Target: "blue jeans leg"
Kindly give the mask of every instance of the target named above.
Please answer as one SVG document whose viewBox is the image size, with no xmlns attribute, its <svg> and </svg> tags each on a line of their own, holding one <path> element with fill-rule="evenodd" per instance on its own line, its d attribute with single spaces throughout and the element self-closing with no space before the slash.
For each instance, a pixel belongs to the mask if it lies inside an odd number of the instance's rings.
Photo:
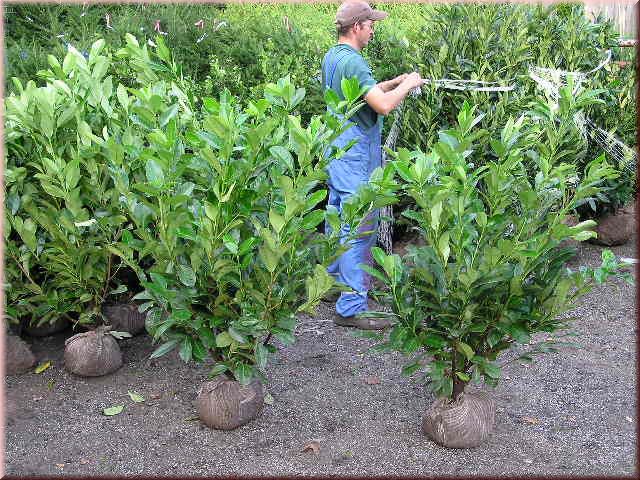
<svg viewBox="0 0 640 480">
<path fill-rule="evenodd" d="M 367 293 L 370 287 L 371 279 L 369 275 L 361 269 L 358 265 L 362 263 L 372 265 L 371 249 L 375 244 L 377 236 L 378 218 L 378 211 L 369 216 L 367 220 L 360 228 L 361 235 L 347 243 L 351 247 L 328 267 L 328 271 L 335 279 L 351 288 L 354 292 L 342 293 L 336 304 L 336 312 L 342 316 L 347 317 L 368 310 Z M 342 201 L 346 200 L 350 194 L 342 194 L 329 185 L 329 204 L 336 206 L 341 213 Z M 349 226 L 342 226 L 340 234 L 343 245 L 349 233 Z"/>
</svg>

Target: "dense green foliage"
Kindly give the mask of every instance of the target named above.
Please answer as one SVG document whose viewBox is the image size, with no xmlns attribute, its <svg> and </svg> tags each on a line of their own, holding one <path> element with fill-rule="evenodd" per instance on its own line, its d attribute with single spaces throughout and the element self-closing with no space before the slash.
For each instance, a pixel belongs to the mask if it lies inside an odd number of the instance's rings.
<svg viewBox="0 0 640 480">
<path fill-rule="evenodd" d="M 6 11 L 5 230 L 7 319 L 41 324 L 66 317 L 80 323 L 100 323 L 102 304 L 117 295 L 136 296 L 148 314 L 147 329 L 160 344 L 155 356 L 177 347 L 184 360 L 215 358 L 218 372 L 229 372 L 244 383 L 261 373 L 274 337 L 285 344 L 293 340 L 296 312 L 312 307 L 332 283 L 324 268 L 341 250 L 336 236 L 317 233 L 323 220 L 338 230 L 337 212 L 323 209 L 326 162 L 342 152 L 327 150 L 330 142 L 345 126 L 326 112 L 327 103 L 342 112 L 355 107 L 360 91 L 347 82 L 348 100 L 340 106 L 333 95 L 322 96 L 319 81 L 321 55 L 335 42 L 334 5 L 209 5 L 9 5 Z M 535 247 L 553 269 L 542 275 L 552 290 L 570 279 L 588 281 L 592 272 L 566 276 L 558 270 L 565 259 L 553 246 L 564 236 L 588 234 L 557 226 L 564 215 L 577 207 L 586 218 L 618 207 L 635 194 L 634 179 L 601 162 L 600 151 L 580 136 L 572 117 L 581 111 L 631 145 L 635 143 L 634 71 L 611 65 L 598 72 L 578 95 L 565 88 L 557 105 L 543 95 L 526 73 L 529 64 L 587 72 L 601 61 L 604 49 L 614 47 L 618 38 L 609 22 L 587 23 L 579 6 L 465 5 L 386 5 L 391 17 L 376 26 L 376 36 L 364 52 L 379 80 L 416 68 L 426 78 L 464 78 L 517 83 L 515 91 L 502 93 L 452 91 L 425 84 L 422 97 L 409 99 L 398 145 L 405 148 L 392 168 L 375 171 L 371 184 L 346 207 L 352 232 L 371 209 L 397 201 L 396 214 L 422 227 L 433 251 L 408 262 L 439 262 L 441 272 L 467 258 L 468 242 L 478 241 L 478 254 L 463 268 L 471 270 L 502 247 L 495 242 L 523 212 L 532 217 L 526 233 L 541 243 L 507 250 L 508 273 L 491 288 L 508 290 L 531 260 Z M 413 162 L 434 178 L 457 178 L 444 184 L 449 189 L 396 196 L 395 169 L 406 182 L 417 181 L 410 173 Z M 465 200 L 460 204 L 442 203 L 441 221 L 422 225 L 419 219 L 444 192 Z M 553 315 L 536 290 L 527 306 L 547 320 Z M 483 238 L 473 223 L 484 209 L 492 234 Z M 483 194 L 496 187 L 495 200 L 505 212 L 495 214 Z M 485 340 L 457 339 L 486 356 Z M 567 196 L 561 205 L 556 197 L 543 198 L 543 190 Z M 462 290 L 464 275 L 446 289 Z M 434 150 L 441 162 L 417 152 Z M 152 30 L 157 19 L 165 37 Z M 504 200 L 516 190 L 523 195 Z M 606 188 L 592 189 L 597 180 Z M 193 24 L 203 19 L 203 30 Z"/>
<path fill-rule="evenodd" d="M 265 86 L 263 97 L 242 101 L 224 91 L 218 98 L 204 97 L 197 105 L 162 37 L 156 37 L 152 50 L 127 34 L 125 47 L 115 50 L 100 39 L 92 45 L 87 59 L 72 47 L 61 62 L 50 55 L 48 70 L 41 72 L 45 86 L 15 81 L 17 93 L 7 97 L 6 138 L 7 203 L 5 237 L 9 259 L 7 273 L 7 309 L 10 319 L 44 323 L 64 316 L 78 323 L 99 323 L 107 295 L 132 291 L 134 300 L 145 300 L 138 310 L 148 312 L 146 328 L 162 344 L 152 356 L 163 355 L 177 346 L 184 361 L 212 359 L 217 360 L 216 373 L 226 371 L 244 384 L 260 373 L 275 347 L 269 343 L 272 337 L 286 344 L 293 342 L 297 311 L 311 311 L 334 282 L 324 268 L 346 249 L 339 241 L 340 219 L 336 208 L 317 208 L 328 194 L 323 186 L 327 162 L 344 151 L 329 146 L 348 124 L 327 111 L 305 123 L 294 113 L 306 92 L 293 86 L 287 77 Z M 356 236 L 368 214 L 394 198 L 369 186 L 344 205 L 342 220 Z M 330 91 L 323 100 L 346 119 L 362 105 L 357 80 L 343 81 L 344 102 Z M 333 227 L 326 236 L 316 230 L 324 221 Z M 135 273 L 136 277 L 117 276 L 122 268 Z"/>
<path fill-rule="evenodd" d="M 388 255 L 376 247 L 373 253 L 378 269 L 362 266 L 389 287 L 386 298 L 393 312 L 373 314 L 393 319 L 395 325 L 379 349 L 400 351 L 413 359 L 402 371 L 408 375 L 424 369 L 434 391 L 439 395 L 455 399 L 472 379 L 495 385 L 500 376 L 500 368 L 495 362 L 497 356 L 517 343 L 528 344 L 536 332 L 553 333 L 568 327 L 571 321 L 562 316 L 580 296 L 615 273 L 618 264 L 610 251 L 603 252 L 603 266 L 570 271 L 565 264 L 575 253 L 574 247 L 562 247 L 561 242 L 570 239 L 582 241 L 594 236 L 592 219 L 570 227 L 563 221 L 579 203 L 587 201 L 597 193 L 601 182 L 616 175 L 602 156 L 586 165 L 584 178 L 577 182 L 577 167 L 553 155 L 545 145 L 543 130 L 549 125 L 532 118 L 509 120 L 497 138 L 492 138 L 493 155 L 480 162 L 478 157 L 485 155 L 478 147 L 476 126 L 481 120 L 474 108 L 465 103 L 459 114 L 456 128 L 447 131 L 428 153 L 401 149 L 387 169 L 396 171 L 400 178 L 401 191 L 412 198 L 416 207 L 403 212 L 424 240 L 425 246 L 412 246 L 404 257 Z M 528 361 L 533 354 L 549 351 L 553 342 L 544 340 L 520 358 Z M 470 162 L 483 165 L 473 169 Z M 528 172 L 533 168 L 533 180 Z"/>
<path fill-rule="evenodd" d="M 288 75 L 293 84 L 305 89 L 306 95 L 297 110 L 304 122 L 325 109 L 319 81 L 321 56 L 335 41 L 333 22 L 335 4 L 279 4 L 141 5 L 93 5 L 83 9 L 82 5 L 12 5 L 6 7 L 6 78 L 34 79 L 38 70 L 47 67 L 46 56 L 53 49 L 55 56 L 64 57 L 68 44 L 87 56 L 91 44 L 98 38 L 105 38 L 110 45 L 123 46 L 124 33 L 132 33 L 141 44 L 154 37 L 156 20 L 172 48 L 187 89 L 197 98 L 208 96 L 216 97 L 226 89 L 234 96 L 245 98 L 261 96 L 265 85 Z M 424 78 L 480 79 L 518 85 L 514 91 L 500 93 L 448 90 L 432 85 L 423 86 L 423 95 L 409 101 L 397 144 L 409 148 L 425 148 L 437 139 L 437 132 L 454 124 L 457 113 L 466 100 L 474 104 L 485 114 L 480 126 L 490 130 L 499 129 L 510 116 L 519 116 L 540 91 L 528 74 L 529 65 L 576 71 L 589 71 L 602 60 L 606 49 L 613 49 L 613 59 L 634 60 L 634 50 L 616 47 L 619 36 L 612 23 L 601 17 L 593 24 L 585 18 L 583 5 L 566 3 L 548 6 L 507 4 L 493 5 L 474 5 L 384 4 L 391 16 L 377 24 L 374 39 L 363 52 L 378 79 L 388 79 L 416 68 Z M 603 104 L 588 107 L 585 113 L 601 128 L 611 131 L 629 146 L 635 145 L 635 88 L 633 67 L 620 67 L 611 63 L 588 78 L 587 88 L 602 89 Z M 596 217 L 619 208 L 635 195 L 635 178 L 625 171 L 595 203 L 580 210 L 583 217 Z M 591 142 L 584 145 L 587 158 L 594 159 L 602 149 Z M 390 117 L 385 123 L 385 133 L 391 125 Z M 14 85 L 8 81 L 7 88 L 13 92 Z M 612 157 L 607 159 L 618 168 Z"/>
</svg>

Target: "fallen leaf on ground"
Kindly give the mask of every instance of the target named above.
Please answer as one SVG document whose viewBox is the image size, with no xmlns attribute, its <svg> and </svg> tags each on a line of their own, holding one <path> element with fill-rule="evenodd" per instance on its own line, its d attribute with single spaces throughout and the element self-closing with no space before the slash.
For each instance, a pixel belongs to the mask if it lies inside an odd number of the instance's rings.
<svg viewBox="0 0 640 480">
<path fill-rule="evenodd" d="M 103 414 L 107 416 L 112 416 L 120 414 L 123 410 L 124 409 L 124 405 L 119 405 L 115 406 L 103 409 Z"/>
<path fill-rule="evenodd" d="M 537 424 L 539 423 L 539 419 L 532 417 L 528 417 L 524 416 L 526 417 L 522 417 L 522 421 L 529 424 Z"/>
<path fill-rule="evenodd" d="M 197 416 L 191 416 L 184 419 L 184 421 L 188 422 L 193 421 L 199 420 L 199 416 L 195 415 Z"/>
<path fill-rule="evenodd" d="M 64 468 L 65 464 L 63 463 L 57 463 L 55 464 L 58 468 L 62 468 L 60 469 Z"/>
<path fill-rule="evenodd" d="M 138 403 L 143 402 L 145 401 L 144 397 L 136 392 L 128 391 L 128 394 L 131 399 L 135 402 Z"/>
<path fill-rule="evenodd" d="M 86 459 L 80 459 L 79 463 L 84 465 L 90 463 L 90 460 Z"/>
<path fill-rule="evenodd" d="M 47 387 L 50 391 L 54 388 L 55 382 L 53 379 L 50 379 L 48 382 Z"/>
<path fill-rule="evenodd" d="M 381 380 L 377 377 L 375 376 L 365 377 L 364 382 L 368 385 L 377 385 L 381 383 Z"/>
<path fill-rule="evenodd" d="M 272 395 L 268 393 L 266 393 L 264 397 L 264 403 L 269 405 L 273 405 L 274 401 L 274 399 Z"/>
<path fill-rule="evenodd" d="M 162 394 L 160 393 L 151 393 L 150 396 L 151 399 L 157 399 L 161 398 Z"/>
<path fill-rule="evenodd" d="M 631 423 L 633 422 L 632 418 L 627 416 L 628 417 L 625 417 L 626 420 Z"/>
<path fill-rule="evenodd" d="M 318 453 L 319 455 L 320 447 L 320 443 L 316 440 L 315 440 L 307 442 L 304 446 L 303 445 L 302 452 L 308 452 L 310 451 L 317 455 Z"/>
<path fill-rule="evenodd" d="M 47 361 L 42 363 L 35 368 L 34 373 L 39 374 L 43 372 L 48 369 L 52 365 L 51 361 Z"/>
</svg>

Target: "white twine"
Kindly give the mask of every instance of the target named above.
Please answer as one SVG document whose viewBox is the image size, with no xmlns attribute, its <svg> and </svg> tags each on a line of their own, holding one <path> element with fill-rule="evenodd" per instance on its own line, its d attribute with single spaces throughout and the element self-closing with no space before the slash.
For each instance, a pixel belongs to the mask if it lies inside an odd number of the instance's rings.
<svg viewBox="0 0 640 480">
<path fill-rule="evenodd" d="M 574 114 L 574 122 L 585 140 L 590 138 L 599 146 L 616 160 L 618 167 L 633 173 L 636 169 L 637 161 L 637 152 L 625 144 L 611 133 L 600 128 L 581 111 Z M 594 68 L 586 72 L 573 72 L 533 66 L 529 68 L 529 76 L 556 102 L 558 101 L 560 87 L 568 84 L 568 79 L 572 77 L 574 84 L 572 94 L 577 95 L 587 77 L 601 69 L 611 61 L 612 51 L 607 49 L 605 58 Z"/>
</svg>

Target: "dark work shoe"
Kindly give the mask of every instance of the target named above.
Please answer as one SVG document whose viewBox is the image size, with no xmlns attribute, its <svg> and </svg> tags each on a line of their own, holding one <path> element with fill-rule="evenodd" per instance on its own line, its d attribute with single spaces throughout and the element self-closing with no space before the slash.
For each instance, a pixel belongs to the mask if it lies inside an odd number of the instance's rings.
<svg viewBox="0 0 640 480">
<path fill-rule="evenodd" d="M 321 301 L 328 303 L 336 303 L 339 298 L 341 294 L 341 291 L 331 291 L 321 298 Z"/>
</svg>

